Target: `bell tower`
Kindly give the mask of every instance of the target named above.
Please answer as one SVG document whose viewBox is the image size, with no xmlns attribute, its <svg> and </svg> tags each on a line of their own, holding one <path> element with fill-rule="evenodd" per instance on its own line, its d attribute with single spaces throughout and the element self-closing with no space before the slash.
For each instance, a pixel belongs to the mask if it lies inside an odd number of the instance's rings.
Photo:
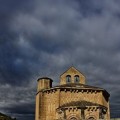
<svg viewBox="0 0 120 120">
<path fill-rule="evenodd" d="M 63 73 L 60 77 L 60 85 L 65 84 L 72 83 L 76 83 L 85 84 L 85 76 L 79 71 L 75 68 L 74 67 L 70 67 L 68 70 Z"/>
<path fill-rule="evenodd" d="M 52 87 L 52 82 L 54 81 L 50 78 L 46 77 L 43 77 L 38 79 L 38 83 L 37 92 L 38 92 L 43 89 L 47 89 Z"/>
</svg>

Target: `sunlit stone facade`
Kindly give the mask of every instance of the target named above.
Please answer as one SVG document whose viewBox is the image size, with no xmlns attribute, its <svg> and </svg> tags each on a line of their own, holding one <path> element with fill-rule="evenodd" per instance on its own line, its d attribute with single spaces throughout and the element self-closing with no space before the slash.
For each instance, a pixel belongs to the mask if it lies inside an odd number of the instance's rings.
<svg viewBox="0 0 120 120">
<path fill-rule="evenodd" d="M 74 67 L 72 67 L 70 68 L 60 76 L 60 85 L 53 87 L 52 86 L 52 79 L 46 77 L 40 78 L 38 80 L 38 85 L 36 97 L 36 103 L 35 120 L 97 120 L 101 119 L 106 120 L 110 120 L 109 100 L 109 96 L 110 96 L 108 92 L 102 88 L 86 85 L 85 82 L 86 80 L 84 75 Z"/>
</svg>

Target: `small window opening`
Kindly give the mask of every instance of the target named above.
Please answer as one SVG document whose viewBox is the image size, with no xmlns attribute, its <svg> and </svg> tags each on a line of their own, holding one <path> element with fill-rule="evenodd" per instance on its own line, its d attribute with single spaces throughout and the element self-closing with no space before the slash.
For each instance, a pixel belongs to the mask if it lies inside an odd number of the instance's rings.
<svg viewBox="0 0 120 120">
<path fill-rule="evenodd" d="M 66 81 L 67 83 L 71 82 L 71 76 L 69 75 L 66 76 Z"/>
<path fill-rule="evenodd" d="M 79 83 L 80 79 L 78 75 L 75 75 L 74 78 L 75 83 Z"/>
</svg>

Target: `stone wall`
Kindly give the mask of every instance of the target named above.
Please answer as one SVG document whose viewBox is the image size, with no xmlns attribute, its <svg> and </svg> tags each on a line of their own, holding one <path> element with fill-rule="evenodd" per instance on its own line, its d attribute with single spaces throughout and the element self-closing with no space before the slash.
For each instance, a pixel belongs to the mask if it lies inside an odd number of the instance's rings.
<svg viewBox="0 0 120 120">
<path fill-rule="evenodd" d="M 91 102 L 96 103 L 103 105 L 102 94 L 102 92 L 95 92 L 97 93 L 93 92 L 88 92 L 80 91 L 72 90 L 70 91 L 71 90 L 68 91 L 64 92 L 66 91 L 61 91 L 60 94 L 60 105 L 62 105 L 66 103 L 68 103 L 72 101 L 78 101 L 83 100 Z M 107 108 L 107 104 L 105 104 L 106 106 Z"/>
</svg>

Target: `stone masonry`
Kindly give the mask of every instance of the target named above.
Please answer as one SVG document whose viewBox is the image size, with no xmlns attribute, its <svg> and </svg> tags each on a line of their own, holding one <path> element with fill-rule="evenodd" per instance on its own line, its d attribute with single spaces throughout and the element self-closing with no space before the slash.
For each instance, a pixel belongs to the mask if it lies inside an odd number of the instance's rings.
<svg viewBox="0 0 120 120">
<path fill-rule="evenodd" d="M 60 85 L 52 87 L 52 83 L 53 81 L 52 79 L 47 77 L 43 77 L 38 79 L 38 85 L 36 97 L 36 103 L 35 120 L 100 120 L 98 119 L 105 120 L 110 120 L 109 100 L 109 94 L 105 89 L 93 86 L 86 85 L 85 82 L 86 80 L 84 75 L 74 67 L 71 67 L 60 76 Z"/>
</svg>

